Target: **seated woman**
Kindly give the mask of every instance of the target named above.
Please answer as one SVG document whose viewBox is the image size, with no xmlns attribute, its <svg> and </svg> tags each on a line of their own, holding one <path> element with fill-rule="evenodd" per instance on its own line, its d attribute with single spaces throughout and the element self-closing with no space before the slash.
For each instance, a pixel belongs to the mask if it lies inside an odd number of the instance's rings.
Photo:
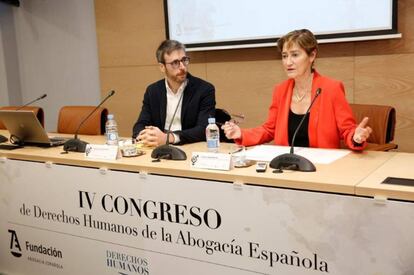
<svg viewBox="0 0 414 275">
<path fill-rule="evenodd" d="M 237 125 L 231 122 L 227 122 L 222 126 L 227 138 L 234 139 L 236 143 L 249 146 L 270 142 L 273 138 L 275 145 L 290 145 L 295 131 L 316 95 L 316 91 L 320 89 L 320 92 L 298 132 L 295 141 L 295 146 L 325 148 L 339 148 L 341 139 L 351 150 L 361 150 L 365 148 L 367 139 L 372 131 L 367 125 L 369 119 L 365 117 L 357 126 L 351 109 L 346 100 L 343 83 L 321 75 L 313 68 L 318 49 L 317 40 L 309 30 L 303 29 L 293 31 L 279 39 L 277 45 L 282 54 L 282 61 L 284 69 L 289 79 L 279 84 L 274 88 L 272 102 L 269 111 L 267 121 L 259 127 L 248 129 L 242 129 Z"/>
</svg>

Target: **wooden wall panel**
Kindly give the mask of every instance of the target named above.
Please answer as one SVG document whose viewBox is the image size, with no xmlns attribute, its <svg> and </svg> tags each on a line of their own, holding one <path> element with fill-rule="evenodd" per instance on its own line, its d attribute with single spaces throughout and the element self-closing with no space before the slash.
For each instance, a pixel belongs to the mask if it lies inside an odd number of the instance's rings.
<svg viewBox="0 0 414 275">
<path fill-rule="evenodd" d="M 146 1 L 142 0 L 98 0 L 95 1 L 96 19 L 99 58 L 101 67 L 116 66 L 147 65 L 153 65 L 155 60 L 155 50 L 163 39 L 165 39 L 165 27 L 163 11 L 163 0 L 157 0 Z"/>
<path fill-rule="evenodd" d="M 344 82 L 346 97 L 349 102 L 354 102 L 354 57 L 338 57 L 336 58 L 318 58 L 315 64 L 315 67 L 321 74 L 329 77 Z"/>
<path fill-rule="evenodd" d="M 278 78 L 282 73 L 280 65 L 280 61 L 252 61 L 248 62 L 231 62 L 207 63 L 207 70 L 208 80 L 216 86 L 216 95 L 217 107 L 224 108 L 230 113 L 244 114 L 246 118 L 242 127 L 252 127 L 262 123 L 266 119 L 268 107 L 270 106 L 272 95 L 273 85 L 283 78 Z"/>
<path fill-rule="evenodd" d="M 373 56 L 355 57 L 355 101 L 361 103 L 385 105 L 390 105 L 396 107 L 397 117 L 397 124 L 395 138 L 395 143 L 399 144 L 399 150 L 402 151 L 414 152 L 414 143 L 412 142 L 414 135 L 414 118 L 413 114 L 414 108 L 414 54 L 392 54 L 394 55 Z"/>
<path fill-rule="evenodd" d="M 399 29 L 403 35 L 403 39 L 327 44 L 321 44 L 316 64 L 318 72 L 344 82 L 348 101 L 357 103 L 387 104 L 395 106 L 397 110 L 397 118 L 396 141 L 400 151 L 414 152 L 411 140 L 414 135 L 414 120 L 412 114 L 414 110 L 414 15 L 414 0 L 399 0 Z M 157 66 L 154 53 L 158 45 L 165 37 L 163 0 L 120 0 L 116 1 L 104 0 L 95 0 L 96 17 L 101 78 L 102 96 L 110 89 L 115 89 L 118 93 L 107 105 L 118 118 L 122 135 L 130 135 L 132 126 L 138 115 L 146 86 L 162 77 Z M 275 47 L 263 48 L 196 52 L 190 52 L 191 61 L 190 73 L 205 79 L 215 85 L 217 106 L 235 113 L 244 113 L 247 119 L 242 126 L 249 127 L 256 126 L 265 120 L 270 102 L 273 86 L 286 78 L 280 62 L 280 55 Z"/>
</svg>

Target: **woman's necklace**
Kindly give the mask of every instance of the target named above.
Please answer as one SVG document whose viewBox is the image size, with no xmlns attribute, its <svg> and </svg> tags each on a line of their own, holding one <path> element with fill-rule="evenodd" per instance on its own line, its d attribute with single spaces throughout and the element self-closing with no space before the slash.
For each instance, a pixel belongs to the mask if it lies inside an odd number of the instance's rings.
<svg viewBox="0 0 414 275">
<path fill-rule="evenodd" d="M 295 84 L 295 86 L 293 90 L 294 101 L 297 103 L 301 102 L 305 97 L 311 89 L 313 77 L 313 74 L 311 74 L 310 80 L 308 85 L 310 88 L 303 89 L 302 92 L 304 93 L 299 93 L 299 90 Z"/>
<path fill-rule="evenodd" d="M 294 98 L 295 102 L 299 103 L 300 102 L 304 99 L 307 93 L 306 91 L 301 95 L 299 95 L 299 92 L 295 91 L 294 94 Z"/>
</svg>

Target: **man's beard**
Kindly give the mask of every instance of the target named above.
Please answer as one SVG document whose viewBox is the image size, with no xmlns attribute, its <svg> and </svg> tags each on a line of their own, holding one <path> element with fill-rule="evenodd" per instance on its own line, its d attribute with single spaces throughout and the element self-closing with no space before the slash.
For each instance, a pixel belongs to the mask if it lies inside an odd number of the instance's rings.
<svg viewBox="0 0 414 275">
<path fill-rule="evenodd" d="M 180 71 L 180 72 L 174 75 L 172 74 L 167 74 L 167 77 L 173 81 L 177 83 L 182 83 L 186 80 L 187 76 L 187 71 Z"/>
</svg>

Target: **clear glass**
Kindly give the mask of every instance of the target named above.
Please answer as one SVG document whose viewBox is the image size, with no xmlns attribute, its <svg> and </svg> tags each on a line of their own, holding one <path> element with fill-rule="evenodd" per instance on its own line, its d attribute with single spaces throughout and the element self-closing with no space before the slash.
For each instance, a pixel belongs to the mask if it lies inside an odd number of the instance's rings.
<svg viewBox="0 0 414 275">
<path fill-rule="evenodd" d="M 246 151 L 245 146 L 237 144 L 235 144 L 231 146 L 231 152 L 230 152 L 232 156 L 232 163 L 234 167 L 245 167 L 246 165 Z"/>
<path fill-rule="evenodd" d="M 119 146 L 121 153 L 123 157 L 134 157 L 139 156 L 144 154 L 144 151 L 140 150 L 139 144 L 134 140 L 136 139 L 125 138 L 127 139 L 121 139 L 119 142 Z"/>
</svg>

